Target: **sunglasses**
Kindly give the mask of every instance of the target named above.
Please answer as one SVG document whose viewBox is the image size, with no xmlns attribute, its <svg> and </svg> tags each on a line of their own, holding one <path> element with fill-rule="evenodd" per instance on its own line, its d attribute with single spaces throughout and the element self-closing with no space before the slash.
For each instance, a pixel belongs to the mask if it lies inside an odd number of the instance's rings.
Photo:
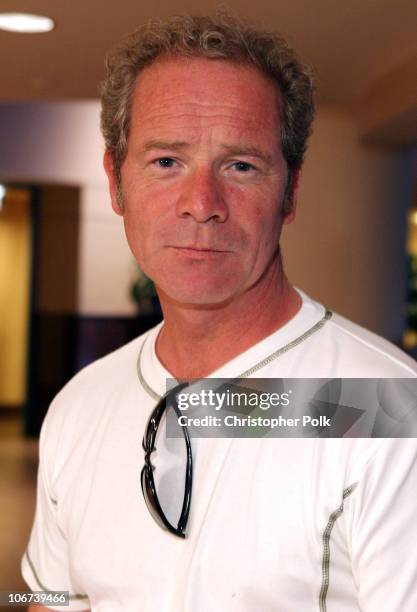
<svg viewBox="0 0 417 612">
<path fill-rule="evenodd" d="M 167 530 L 174 535 L 183 538 L 187 537 L 185 532 L 189 515 L 191 502 L 192 482 L 192 453 L 190 439 L 188 431 L 185 426 L 181 426 L 182 433 L 185 441 L 187 462 L 186 467 L 184 496 L 181 513 L 177 526 L 173 525 L 167 518 L 160 504 L 155 486 L 154 473 L 155 468 L 151 462 L 151 455 L 156 450 L 155 443 L 159 427 L 163 416 L 169 408 L 173 409 L 177 417 L 181 416 L 181 412 L 178 407 L 177 400 L 177 396 L 180 391 L 189 385 L 188 383 L 181 383 L 162 397 L 152 412 L 148 421 L 143 439 L 142 446 L 145 453 L 145 464 L 141 472 L 141 487 L 146 505 L 152 517 L 160 527 Z"/>
</svg>

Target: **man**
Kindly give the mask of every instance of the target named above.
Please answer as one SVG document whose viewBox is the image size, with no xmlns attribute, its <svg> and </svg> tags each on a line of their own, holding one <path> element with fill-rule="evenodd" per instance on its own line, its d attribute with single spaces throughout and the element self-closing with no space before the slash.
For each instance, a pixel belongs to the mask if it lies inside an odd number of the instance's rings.
<svg viewBox="0 0 417 612">
<path fill-rule="evenodd" d="M 227 378 L 256 375 L 266 378 L 331 377 L 416 377 L 416 364 L 387 342 L 330 312 L 290 285 L 283 270 L 278 240 L 283 226 L 294 219 L 298 179 L 313 113 L 311 79 L 282 38 L 245 27 L 229 18 L 181 18 L 149 24 L 132 36 L 111 58 L 103 91 L 102 125 L 106 143 L 105 164 L 114 212 L 123 216 L 128 242 L 141 268 L 156 284 L 165 320 L 161 325 L 78 374 L 57 397 L 50 408 L 41 433 L 37 510 L 31 538 L 23 560 L 23 574 L 31 589 L 70 591 L 70 610 L 164 612 L 261 611 L 410 612 L 417 609 L 417 563 L 410 544 L 417 531 L 415 494 L 417 479 L 415 440 L 359 439 L 193 439 L 194 476 L 190 518 L 185 539 L 175 537 L 152 520 L 159 511 L 145 505 L 138 482 L 144 454 L 139 444 L 169 376 L 182 380 L 212 376 Z M 171 481 L 164 499 L 168 506 L 182 504 L 182 496 Z M 169 462 L 160 482 L 171 477 Z"/>
</svg>

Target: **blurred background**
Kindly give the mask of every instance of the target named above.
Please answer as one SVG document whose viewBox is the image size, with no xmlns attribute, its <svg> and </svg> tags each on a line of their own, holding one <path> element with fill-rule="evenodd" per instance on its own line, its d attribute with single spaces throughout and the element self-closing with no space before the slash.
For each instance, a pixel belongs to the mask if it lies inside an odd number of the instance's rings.
<svg viewBox="0 0 417 612">
<path fill-rule="evenodd" d="M 103 145 L 99 130 L 98 84 L 104 75 L 104 54 L 128 32 L 151 17 L 164 17 L 174 13 L 207 13 L 217 6 L 209 0 L 197 4 L 178 0 L 141 3 L 131 0 L 106 1 L 2 0 L 0 11 L 31 13 L 50 17 L 56 26 L 46 33 L 20 33 L 0 30 L 0 542 L 0 590 L 26 589 L 19 573 L 19 562 L 27 541 L 34 510 L 38 433 L 50 400 L 66 381 L 80 368 L 155 324 L 161 318 L 151 283 L 140 273 L 125 243 L 122 222 L 111 210 L 102 163 Z M 335 311 L 376 332 L 417 356 L 417 40 L 417 12 L 413 0 L 320 0 L 259 0 L 255 3 L 235 0 L 223 4 L 245 18 L 280 31 L 316 71 L 318 112 L 301 183 L 297 220 L 286 229 L 282 244 L 286 269 L 292 282 Z"/>
</svg>

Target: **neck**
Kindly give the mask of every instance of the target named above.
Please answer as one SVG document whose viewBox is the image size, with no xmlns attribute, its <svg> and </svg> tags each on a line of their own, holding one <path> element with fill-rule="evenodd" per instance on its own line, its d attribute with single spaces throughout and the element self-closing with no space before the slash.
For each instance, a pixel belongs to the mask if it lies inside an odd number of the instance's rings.
<svg viewBox="0 0 417 612">
<path fill-rule="evenodd" d="M 164 317 L 164 324 L 157 340 L 156 351 L 159 359 L 166 369 L 177 379 L 203 378 L 286 324 L 297 312 L 301 305 L 301 298 L 283 274 L 281 260 L 277 269 L 272 275 L 226 304 L 208 308 L 187 306 L 173 302 L 162 292 L 158 292 Z"/>
</svg>

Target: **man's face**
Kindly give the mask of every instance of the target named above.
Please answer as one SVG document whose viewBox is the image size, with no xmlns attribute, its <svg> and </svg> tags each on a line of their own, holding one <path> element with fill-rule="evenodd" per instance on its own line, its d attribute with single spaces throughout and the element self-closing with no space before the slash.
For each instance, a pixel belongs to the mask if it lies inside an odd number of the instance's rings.
<svg viewBox="0 0 417 612">
<path fill-rule="evenodd" d="M 128 243 L 141 268 L 170 299 L 189 305 L 214 305 L 237 299 L 257 283 L 268 282 L 267 278 L 278 262 L 278 245 L 282 224 L 291 220 L 292 214 L 285 216 L 282 209 L 287 177 L 287 170 L 280 144 L 279 92 L 276 85 L 254 68 L 223 60 L 168 58 L 159 60 L 141 73 L 133 96 L 127 154 L 121 168 L 122 206 L 117 205 L 115 184 L 110 158 L 106 155 L 105 164 L 109 176 L 114 210 L 123 215 Z"/>
</svg>

